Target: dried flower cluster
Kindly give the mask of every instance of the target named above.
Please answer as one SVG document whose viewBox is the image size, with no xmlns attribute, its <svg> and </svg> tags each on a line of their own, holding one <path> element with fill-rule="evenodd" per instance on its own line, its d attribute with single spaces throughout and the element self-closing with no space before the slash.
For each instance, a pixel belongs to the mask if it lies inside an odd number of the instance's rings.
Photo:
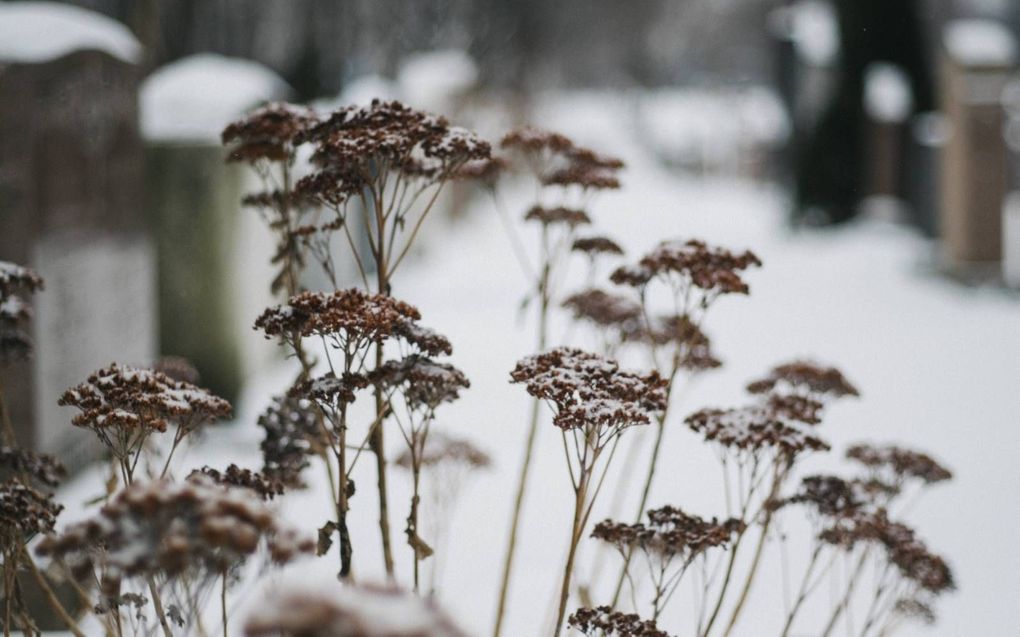
<svg viewBox="0 0 1020 637">
<path fill-rule="evenodd" d="M 339 206 L 372 185 L 379 174 L 394 170 L 407 180 L 442 181 L 450 178 L 468 161 L 489 159 L 490 146 L 466 130 L 450 126 L 445 118 L 418 111 L 395 101 L 385 102 L 376 100 L 368 107 L 349 107 L 338 110 L 318 124 L 303 132 L 299 139 L 315 145 L 312 161 L 319 170 L 298 182 L 297 191 L 314 197 L 332 206 Z"/>
<path fill-rule="evenodd" d="M 859 396 L 859 392 L 844 376 L 838 369 L 803 360 L 776 366 L 764 378 L 751 382 L 746 389 L 752 394 L 790 395 L 807 396 L 820 400 L 828 398 L 839 398 L 847 396 Z"/>
<path fill-rule="evenodd" d="M 664 241 L 635 265 L 618 268 L 610 277 L 614 283 L 640 288 L 657 278 L 663 280 L 675 289 L 686 291 L 692 286 L 701 290 L 706 296 L 703 305 L 713 296 L 724 294 L 748 294 L 749 287 L 742 277 L 741 272 L 753 266 L 761 266 L 761 262 L 755 254 L 749 251 L 736 253 L 724 248 L 710 246 L 699 240 L 678 241 Z"/>
<path fill-rule="evenodd" d="M 463 633 L 431 599 L 425 599 L 396 589 L 371 586 L 346 586 L 339 594 L 328 595 L 306 592 L 292 592 L 270 598 L 246 621 L 245 633 L 251 637 L 268 636 L 303 637 L 465 637 Z"/>
<path fill-rule="evenodd" d="M 572 251 L 585 254 L 591 257 L 598 255 L 613 255 L 622 256 L 624 252 L 623 248 L 615 241 L 609 237 L 601 236 L 592 236 L 575 239 L 571 247 Z"/>
<path fill-rule="evenodd" d="M 589 608 L 581 608 L 574 612 L 567 620 L 568 626 L 578 630 L 587 637 L 669 637 L 668 633 L 658 629 L 655 620 L 643 620 L 638 615 L 614 611 L 610 606 L 601 606 L 595 609 Z"/>
<path fill-rule="evenodd" d="M 489 467 L 492 463 L 491 457 L 468 440 L 455 437 L 445 433 L 437 431 L 429 434 L 424 446 L 419 460 L 422 467 L 431 467 L 455 465 L 467 467 L 473 469 L 483 469 Z M 412 464 L 411 449 L 406 449 L 393 460 L 395 465 L 409 470 Z"/>
<path fill-rule="evenodd" d="M 188 479 L 192 481 L 201 481 L 207 478 L 220 486 L 241 488 L 251 490 L 263 500 L 272 500 L 275 496 L 283 494 L 285 485 L 270 475 L 239 467 L 235 464 L 230 464 L 225 471 L 220 471 L 207 466 L 192 472 Z"/>
<path fill-rule="evenodd" d="M 291 158 L 299 136 L 320 120 L 312 109 L 285 103 L 272 103 L 246 114 L 242 119 L 227 126 L 221 136 L 223 144 L 233 147 L 227 160 L 253 163 L 259 160 L 285 161 Z"/>
<path fill-rule="evenodd" d="M 681 556 L 686 561 L 693 559 L 708 549 L 725 545 L 736 532 L 743 530 L 744 523 L 734 518 L 721 521 L 715 518 L 709 519 L 686 513 L 675 507 L 668 506 L 648 511 L 648 523 L 627 524 L 608 520 L 599 523 L 593 530 L 592 536 L 614 546 L 623 553 L 627 549 L 638 548 L 643 551 L 665 557 Z"/>
<path fill-rule="evenodd" d="M 263 459 L 262 474 L 290 488 L 305 486 L 300 474 L 308 465 L 308 457 L 318 455 L 333 445 L 333 438 L 319 423 L 316 407 L 311 401 L 290 396 L 275 397 L 272 403 L 258 419 L 258 426 L 264 430 L 265 435 L 260 447 Z"/>
<path fill-rule="evenodd" d="M 68 567 L 77 578 L 101 576 L 105 595 L 118 595 L 122 579 L 163 574 L 171 577 L 187 572 L 218 575 L 238 565 L 265 543 L 273 562 L 285 563 L 314 548 L 314 543 L 291 528 L 281 525 L 270 510 L 248 490 L 222 487 L 200 473 L 182 484 L 165 481 L 141 482 L 128 486 L 106 505 L 96 517 L 67 527 L 61 534 L 46 537 L 37 548 L 41 554 L 53 556 Z"/>
<path fill-rule="evenodd" d="M 172 424 L 189 431 L 202 423 L 229 416 L 232 412 L 229 403 L 193 385 L 175 380 L 157 371 L 113 364 L 89 376 L 86 382 L 68 390 L 61 396 L 59 404 L 76 407 L 81 411 L 71 421 L 76 426 L 92 429 L 103 438 L 112 437 L 116 431 L 164 431 Z"/>
<path fill-rule="evenodd" d="M 859 463 L 871 471 L 874 479 L 880 480 L 888 484 L 896 484 L 912 478 L 927 484 L 932 484 L 952 479 L 952 472 L 930 456 L 924 453 L 896 446 L 877 447 L 865 444 L 850 446 L 846 453 L 846 457 Z"/>
<path fill-rule="evenodd" d="M 26 299 L 43 288 L 43 279 L 30 269 L 8 262 L 0 261 L 0 364 L 28 358 L 33 348 L 28 325 L 32 316 L 31 308 Z"/>
<path fill-rule="evenodd" d="M 64 507 L 55 503 L 51 494 L 15 479 L 11 479 L 0 484 L 0 544 L 5 555 L 16 553 L 27 540 L 37 533 L 44 533 L 52 531 L 57 517 Z"/>
<path fill-rule="evenodd" d="M 621 371 L 616 362 L 595 354 L 572 348 L 561 347 L 542 354 L 535 355 L 521 360 L 511 374 L 512 382 L 525 383 L 528 393 L 552 404 L 555 410 L 554 422 L 558 427 L 567 430 L 591 426 L 618 430 L 632 425 L 647 424 L 654 415 L 666 406 L 665 383 L 656 372 L 642 375 Z"/>
<path fill-rule="evenodd" d="M 461 390 L 469 388 L 470 383 L 462 371 L 447 363 L 439 362 L 417 354 L 412 354 L 402 359 L 388 361 L 370 374 L 370 381 L 391 391 L 396 390 L 402 395 L 408 407 L 413 411 L 423 410 L 434 411 L 440 404 L 457 400 Z"/>
<path fill-rule="evenodd" d="M 617 174 L 625 165 L 620 159 L 602 155 L 590 149 L 578 145 L 562 134 L 527 127 L 512 131 L 504 136 L 501 142 L 502 149 L 522 156 L 530 169 L 544 186 L 575 187 L 584 190 L 619 189 L 620 183 Z"/>
</svg>

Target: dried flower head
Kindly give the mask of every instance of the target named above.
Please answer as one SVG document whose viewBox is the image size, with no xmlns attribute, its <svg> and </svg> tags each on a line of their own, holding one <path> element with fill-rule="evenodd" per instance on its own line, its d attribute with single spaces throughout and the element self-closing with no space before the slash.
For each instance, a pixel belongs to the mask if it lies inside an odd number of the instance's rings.
<svg viewBox="0 0 1020 637">
<path fill-rule="evenodd" d="M 382 342 L 392 337 L 402 330 L 406 333 L 410 328 L 408 324 L 420 319 L 420 313 L 411 305 L 380 294 L 373 295 L 355 288 L 330 293 L 320 292 L 304 292 L 292 297 L 286 305 L 269 308 L 256 320 L 255 327 L 264 331 L 267 337 L 282 336 L 298 333 L 302 336 L 319 336 L 336 337 L 342 345 L 359 346 Z"/>
<path fill-rule="evenodd" d="M 304 381 L 296 385 L 289 391 L 293 397 L 311 399 L 321 406 L 338 407 L 342 405 L 355 403 L 357 392 L 368 387 L 371 381 L 365 374 L 349 372 L 343 373 L 338 377 L 331 371 L 322 376 Z"/>
<path fill-rule="evenodd" d="M 861 498 L 861 491 L 857 485 L 836 476 L 826 475 L 814 475 L 803 478 L 800 491 L 795 494 L 776 503 L 776 508 L 788 505 L 802 504 L 810 507 L 816 511 L 822 516 L 829 517 L 850 515 L 855 513 L 864 505 L 865 500 Z"/>
<path fill-rule="evenodd" d="M 952 479 L 952 472 L 930 456 L 924 453 L 896 446 L 879 447 L 866 444 L 859 444 L 850 447 L 846 453 L 846 457 L 859 463 L 875 472 L 886 472 L 892 475 L 888 476 L 897 481 L 908 478 L 916 478 L 927 485 Z"/>
<path fill-rule="evenodd" d="M 608 237 L 602 236 L 592 236 L 576 239 L 571 246 L 571 251 L 582 253 L 594 258 L 595 256 L 604 255 L 623 255 L 625 250 L 616 242 Z"/>
<path fill-rule="evenodd" d="M 350 196 L 358 194 L 382 173 L 393 169 L 410 179 L 417 178 L 433 181 L 442 181 L 452 177 L 468 161 L 489 159 L 491 151 L 489 144 L 463 129 L 450 126 L 446 119 L 413 109 L 395 101 L 386 102 L 375 100 L 367 107 L 353 106 L 341 109 L 300 136 L 299 140 L 312 142 L 316 147 L 311 160 L 320 170 L 299 181 L 296 190 L 333 206 L 343 204 Z"/>
<path fill-rule="evenodd" d="M 298 143 L 297 138 L 319 121 L 315 112 L 308 108 L 285 103 L 272 103 L 255 110 L 227 126 L 221 134 L 222 143 L 231 147 L 228 161 L 253 163 L 259 160 L 286 161 L 292 158 L 295 147 Z"/>
<path fill-rule="evenodd" d="M 434 411 L 441 403 L 457 401 L 461 390 L 470 387 L 470 382 L 460 370 L 449 364 L 435 361 L 427 357 L 416 354 L 412 354 L 402 359 L 388 361 L 371 373 L 371 381 L 378 386 L 399 391 L 410 409 L 415 410 Z"/>
<path fill-rule="evenodd" d="M 267 599 L 248 620 L 245 627 L 245 634 L 250 637 L 269 636 L 304 637 L 464 637 L 465 635 L 432 600 L 391 588 L 361 585 L 344 587 L 340 593 L 328 595 L 317 593 L 293 591 Z"/>
<path fill-rule="evenodd" d="M 803 360 L 777 366 L 766 376 L 749 384 L 746 389 L 753 394 L 774 393 L 808 395 L 817 399 L 836 398 L 847 396 L 859 396 L 859 392 L 844 376 L 838 369 Z"/>
<path fill-rule="evenodd" d="M 561 134 L 530 127 L 523 127 L 509 132 L 503 138 L 500 145 L 506 149 L 530 153 L 536 153 L 547 152 L 557 154 L 564 154 L 569 152 L 575 147 L 573 142 L 567 137 Z"/>
<path fill-rule="evenodd" d="M 750 289 L 741 276 L 741 272 L 753 266 L 761 266 L 761 262 L 755 254 L 749 251 L 735 252 L 719 247 L 711 247 L 699 240 L 674 240 L 661 243 L 634 266 L 623 266 L 612 273 L 611 279 L 614 283 L 640 288 L 648 284 L 652 279 L 659 278 L 667 282 L 676 289 L 686 290 L 693 286 L 713 295 L 728 294 L 747 294 Z"/>
<path fill-rule="evenodd" d="M 456 437 L 438 431 L 429 433 L 423 448 L 419 462 L 422 467 L 433 467 L 443 465 L 459 465 L 472 469 L 483 469 L 492 465 L 491 457 L 468 440 Z M 407 448 L 393 460 L 396 466 L 406 469 L 412 469 L 412 458 L 411 449 Z"/>
<path fill-rule="evenodd" d="M 692 430 L 703 435 L 705 439 L 740 452 L 756 452 L 763 449 L 771 449 L 790 458 L 806 451 L 824 451 L 830 448 L 825 441 L 790 422 L 784 422 L 771 409 L 757 405 L 730 409 L 703 409 L 687 417 L 685 422 Z"/>
<path fill-rule="evenodd" d="M 43 288 L 43 280 L 33 270 L 7 262 L 0 261 L 0 363 L 4 363 L 27 359 L 31 355 L 33 343 L 29 333 L 29 323 L 32 317 L 31 307 L 25 299 Z"/>
<path fill-rule="evenodd" d="M 7 479 L 14 477 L 20 478 L 27 483 L 34 483 L 54 489 L 66 475 L 66 471 L 63 465 L 54 457 L 46 454 L 40 454 L 19 448 L 18 447 L 0 447 L 0 477 Z"/>
<path fill-rule="evenodd" d="M 567 618 L 568 627 L 574 628 L 588 637 L 669 637 L 668 633 L 658 629 L 655 620 L 642 620 L 637 614 L 628 614 L 613 610 L 608 606 L 602 606 L 594 609 L 588 608 L 580 608 Z"/>
<path fill-rule="evenodd" d="M 531 208 L 525 215 L 525 221 L 535 221 L 545 226 L 556 225 L 561 224 L 573 228 L 580 225 L 588 225 L 592 222 L 586 211 L 563 207 L 558 207 L 548 208 L 536 205 Z"/>
<path fill-rule="evenodd" d="M 647 424 L 652 416 L 666 408 L 665 381 L 655 372 L 644 375 L 621 371 L 616 362 L 595 354 L 572 348 L 561 347 L 542 354 L 531 356 L 521 360 L 511 374 L 512 383 L 525 383 L 529 394 L 552 403 L 555 409 L 554 424 L 566 430 L 594 426 L 598 428 L 622 429 L 632 425 Z"/>
<path fill-rule="evenodd" d="M 218 484 L 223 486 L 249 489 L 255 493 L 263 500 L 271 500 L 277 495 L 282 495 L 284 491 L 284 485 L 273 476 L 241 468 L 235 464 L 230 464 L 225 471 L 220 471 L 207 466 L 193 472 L 189 475 L 188 480 L 202 480 L 207 478 Z"/>
<path fill-rule="evenodd" d="M 509 163 L 505 158 L 494 156 L 487 159 L 482 159 L 467 161 L 454 174 L 454 178 L 461 179 L 476 180 L 482 184 L 492 188 L 509 168 Z"/>
<path fill-rule="evenodd" d="M 820 533 L 819 537 L 822 541 L 846 549 L 852 548 L 858 544 L 868 542 L 878 544 L 884 548 L 887 561 L 898 569 L 900 575 L 923 590 L 936 595 L 956 588 L 952 572 L 941 556 L 932 553 L 918 537 L 913 529 L 901 523 L 891 521 L 883 508 L 874 511 L 858 510 L 852 514 L 834 518 L 829 526 Z"/>
<path fill-rule="evenodd" d="M 260 446 L 263 458 L 262 473 L 289 488 L 304 487 L 301 473 L 308 465 L 308 458 L 333 446 L 332 434 L 321 425 L 317 409 L 310 400 L 289 396 L 274 398 L 272 403 L 258 419 L 258 424 L 266 433 Z"/>
<path fill-rule="evenodd" d="M 65 564 L 79 577 L 102 572 L 104 594 L 115 595 L 119 590 L 121 580 L 128 577 L 164 574 L 171 577 L 187 572 L 222 573 L 235 567 L 265 544 L 273 561 L 282 564 L 314 549 L 314 542 L 278 522 L 270 509 L 248 490 L 222 487 L 206 475 L 198 474 L 183 483 L 160 481 L 145 483 L 137 482 L 125 488 L 93 518 L 67 527 L 61 534 L 48 536 L 38 546 L 40 554 L 53 556 Z"/>
<path fill-rule="evenodd" d="M 926 625 L 930 625 L 934 624 L 936 620 L 936 616 L 931 604 L 916 598 L 902 598 L 897 600 L 893 609 L 893 613 L 904 618 L 914 620 Z"/>
<path fill-rule="evenodd" d="M 19 550 L 26 540 L 38 533 L 47 533 L 53 530 L 56 519 L 63 507 L 53 501 L 52 495 L 23 483 L 18 479 L 10 479 L 0 484 L 0 550 Z"/>
<path fill-rule="evenodd" d="M 589 289 L 570 296 L 563 303 L 563 307 L 571 310 L 575 319 L 587 321 L 599 327 L 616 327 L 627 333 L 635 330 L 642 317 L 642 308 L 638 303 L 624 296 L 610 293 L 597 289 Z"/>
<path fill-rule="evenodd" d="M 171 422 L 186 432 L 205 422 L 227 417 L 232 413 L 228 402 L 188 383 L 177 381 L 157 371 L 113 364 L 89 376 L 86 382 L 66 391 L 59 400 L 59 404 L 76 407 L 82 412 L 73 417 L 72 423 L 77 426 L 91 429 L 106 440 L 117 431 L 165 431 Z"/>
<path fill-rule="evenodd" d="M 657 318 L 651 327 L 644 325 L 626 335 L 629 341 L 650 343 L 660 347 L 671 346 L 679 368 L 691 371 L 703 371 L 720 367 L 722 363 L 713 353 L 710 339 L 690 316 L 686 314 L 679 315 L 671 314 Z"/>
<path fill-rule="evenodd" d="M 740 532 L 744 526 L 741 521 L 733 518 L 721 521 L 715 518 L 705 519 L 670 506 L 648 511 L 649 523 L 628 524 L 605 520 L 595 526 L 591 536 L 613 545 L 622 552 L 635 548 L 666 559 L 678 556 L 688 561 L 710 549 L 727 544 L 735 533 Z"/>
</svg>

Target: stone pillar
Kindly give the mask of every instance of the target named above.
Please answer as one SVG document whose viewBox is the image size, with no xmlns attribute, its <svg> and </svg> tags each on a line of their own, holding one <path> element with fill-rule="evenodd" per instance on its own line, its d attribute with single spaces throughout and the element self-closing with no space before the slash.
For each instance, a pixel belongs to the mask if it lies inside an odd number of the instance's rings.
<svg viewBox="0 0 1020 637">
<path fill-rule="evenodd" d="M 20 443 L 58 456 L 73 469 L 94 457 L 97 447 L 89 433 L 71 426 L 72 410 L 55 405 L 62 392 L 98 368 L 115 360 L 144 365 L 154 358 L 153 262 L 141 215 L 143 202 L 142 147 L 139 134 L 137 99 L 141 47 L 124 26 L 99 15 L 69 6 L 27 3 L 0 4 L 0 19 L 10 29 L 0 48 L 0 259 L 29 265 L 46 279 L 46 289 L 34 297 L 35 359 L 21 365 L 0 369 Z"/>
<path fill-rule="evenodd" d="M 969 20 L 949 23 L 945 29 L 941 67 L 942 104 L 949 126 L 949 136 L 942 155 L 941 206 L 941 234 L 944 257 L 949 268 L 956 271 L 997 264 L 1001 257 L 1001 223 L 1003 203 L 1007 188 L 1007 156 L 1003 134 L 1002 91 L 1017 59 L 1016 43 L 1009 31 L 996 22 Z"/>
</svg>

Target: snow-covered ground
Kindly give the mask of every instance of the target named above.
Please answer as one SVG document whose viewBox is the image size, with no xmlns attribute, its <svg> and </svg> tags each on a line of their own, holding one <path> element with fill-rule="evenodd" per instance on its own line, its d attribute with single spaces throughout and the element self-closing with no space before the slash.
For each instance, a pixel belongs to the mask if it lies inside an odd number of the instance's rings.
<svg viewBox="0 0 1020 637">
<path fill-rule="evenodd" d="M 759 253 L 765 267 L 750 274 L 751 297 L 723 299 L 710 315 L 706 326 L 726 367 L 703 377 L 685 392 L 669 430 L 651 505 L 675 504 L 704 515 L 722 515 L 721 476 L 713 454 L 678 422 L 680 416 L 702 406 L 739 404 L 746 381 L 791 358 L 808 357 L 840 366 L 862 391 L 862 399 L 834 406 L 823 430 L 836 451 L 805 461 L 804 471 L 841 467 L 840 451 L 853 441 L 897 442 L 928 450 L 956 470 L 956 480 L 931 492 L 909 515 L 931 547 L 949 556 L 960 588 L 939 603 L 940 624 L 928 631 L 910 626 L 903 634 L 1012 635 L 1020 624 L 1020 547 L 1013 537 L 1020 526 L 1020 465 L 1016 460 L 1020 437 L 1020 299 L 996 290 L 962 288 L 931 274 L 926 266 L 931 246 L 905 228 L 872 219 L 834 231 L 791 233 L 784 227 L 783 198 L 775 189 L 742 181 L 684 178 L 660 168 L 638 142 L 629 99 L 582 93 L 543 99 L 536 110 L 536 123 L 559 129 L 602 151 L 620 154 L 628 160 L 623 190 L 598 199 L 594 212 L 599 229 L 621 240 L 632 259 L 662 239 L 694 237 Z M 489 201 L 480 198 L 472 214 L 435 233 L 414 266 L 400 275 L 393 294 L 420 307 L 425 323 L 450 337 L 456 349 L 451 360 L 471 378 L 473 388 L 441 414 L 440 427 L 472 439 L 494 456 L 495 468 L 472 479 L 453 518 L 437 595 L 471 634 L 488 634 L 491 626 L 513 490 L 525 432 L 528 398 L 521 387 L 508 384 L 508 372 L 519 358 L 533 352 L 533 326 L 518 310 L 526 285 Z M 505 634 L 520 637 L 545 634 L 569 533 L 571 496 L 557 432 L 547 423 L 541 430 Z M 282 369 L 253 383 L 237 410 L 237 423 L 219 427 L 179 459 L 178 476 L 194 466 L 259 465 L 256 418 L 274 390 L 284 387 L 292 372 Z M 361 493 L 352 500 L 357 577 L 377 580 L 381 569 L 371 463 L 362 458 L 354 473 Z M 742 636 L 779 633 L 782 603 L 779 559 L 770 554 L 741 626 Z M 303 562 L 263 585 L 232 598 L 241 618 L 272 588 L 335 586 L 336 556 Z M 329 516 L 322 477 L 312 468 L 307 474 L 319 488 L 285 497 L 279 504 L 284 515 L 311 532 Z M 412 560 L 401 535 L 410 482 L 395 473 L 392 491 L 394 536 L 401 580 L 407 582 Z M 84 476 L 64 490 L 71 506 L 64 522 L 82 515 L 74 500 L 100 491 L 97 471 Z M 673 632 L 689 633 L 693 624 L 687 600 L 678 600 L 661 624 Z M 793 573 L 804 558 L 804 529 L 790 528 Z M 594 540 L 583 543 L 578 574 L 587 577 L 595 550 Z M 595 600 L 604 602 L 617 562 L 610 559 Z M 612 515 L 612 489 L 607 487 L 592 519 Z M 551 332 L 584 344 L 558 315 Z M 528 193 L 506 192 L 511 210 L 522 210 Z M 643 459 L 630 466 L 617 454 L 616 472 L 643 472 Z M 630 493 L 620 515 L 630 518 L 637 494 Z M 649 431 L 630 437 L 642 445 L 650 443 Z M 829 608 L 824 589 L 818 599 Z"/>
</svg>

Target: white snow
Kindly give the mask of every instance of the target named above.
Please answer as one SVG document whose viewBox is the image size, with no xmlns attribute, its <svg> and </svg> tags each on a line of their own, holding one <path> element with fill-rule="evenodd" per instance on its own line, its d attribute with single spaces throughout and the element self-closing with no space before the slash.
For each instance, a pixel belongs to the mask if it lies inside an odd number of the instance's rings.
<svg viewBox="0 0 1020 637">
<path fill-rule="evenodd" d="M 822 67 L 834 64 L 839 53 L 841 44 L 838 23 L 832 3 L 820 0 L 803 0 L 785 9 L 786 15 L 782 18 L 786 23 L 789 37 L 793 40 L 797 51 L 805 62 L 813 66 Z"/>
<path fill-rule="evenodd" d="M 1020 361 L 1020 302 L 998 290 L 965 288 L 929 273 L 933 246 L 905 227 L 868 219 L 837 230 L 793 234 L 786 228 L 782 193 L 741 180 L 677 176 L 660 166 L 635 132 L 632 97 L 611 93 L 550 94 L 536 102 L 534 124 L 564 132 L 581 143 L 625 158 L 624 188 L 597 200 L 592 210 L 600 232 L 615 238 L 628 250 L 628 262 L 668 238 L 699 238 L 733 248 L 752 248 L 765 264 L 748 275 L 751 296 L 724 299 L 712 308 L 703 326 L 726 366 L 682 387 L 667 432 L 651 505 L 676 504 L 700 515 L 724 515 L 721 474 L 714 451 L 679 423 L 682 417 L 701 407 L 731 407 L 746 403 L 743 385 L 780 362 L 807 357 L 838 365 L 863 395 L 833 406 L 817 432 L 834 446 L 830 454 L 812 454 L 801 469 L 806 474 L 846 466 L 839 460 L 847 444 L 863 440 L 920 447 L 948 463 L 957 477 L 919 502 L 907 516 L 931 548 L 945 554 L 955 570 L 960 589 L 938 603 L 939 623 L 933 630 L 908 625 L 901 635 L 1000 635 L 1004 627 L 1020 626 L 1020 606 L 1009 601 L 1020 588 L 1020 548 L 1010 530 L 1020 528 L 1020 508 L 1016 498 Z M 468 477 L 457 514 L 448 521 L 449 537 L 437 599 L 470 634 L 490 634 L 512 489 L 526 432 L 529 399 L 523 386 L 509 384 L 509 372 L 520 358 L 535 352 L 532 314 L 521 315 L 520 300 L 528 289 L 490 202 L 482 198 L 468 216 L 446 226 L 436 217 L 435 242 L 394 281 L 394 295 L 421 308 L 423 323 L 450 337 L 455 349 L 450 361 L 470 378 L 473 387 L 441 412 L 434 429 L 467 438 L 493 456 L 494 469 Z M 541 427 L 504 635 L 532 635 L 545 633 L 570 530 L 571 493 L 560 436 L 547 412 Z M 179 476 L 206 464 L 221 468 L 232 461 L 257 469 L 260 432 L 253 423 L 264 406 L 294 380 L 290 366 L 252 383 L 237 408 L 237 426 L 211 428 L 199 445 L 183 450 L 175 470 Z M 350 521 L 360 581 L 382 581 L 372 461 L 361 459 L 352 474 L 359 486 Z M 633 515 L 637 487 L 617 499 L 614 485 L 636 465 L 626 463 L 630 444 L 638 445 L 637 467 L 650 450 L 652 427 L 627 430 L 592 520 Z M 313 488 L 275 500 L 287 519 L 311 532 L 330 516 L 325 473 L 313 465 L 306 474 Z M 278 592 L 296 584 L 334 586 L 338 561 L 335 547 L 329 556 L 306 562 L 255 588 Z M 394 472 L 391 484 L 391 518 L 399 581 L 410 582 L 411 556 L 401 532 L 411 481 Z M 736 636 L 761 634 L 751 617 L 781 622 L 782 586 L 756 586 Z M 104 469 L 98 467 L 64 489 L 62 525 L 82 516 L 81 502 L 102 492 Z M 807 528 L 791 524 L 786 529 L 793 577 L 803 573 Z M 691 633 L 689 600 L 679 599 L 661 621 L 671 633 Z M 553 342 L 590 347 L 560 312 L 552 320 Z M 533 192 L 520 184 L 502 194 L 509 211 L 524 214 Z M 581 545 L 577 572 L 581 581 L 590 577 L 597 544 L 586 539 Z M 762 560 L 761 582 L 781 582 L 782 564 L 775 550 Z M 232 594 L 238 627 L 264 596 Z M 603 602 L 620 561 L 607 554 L 595 602 Z M 583 258 L 570 273 L 564 295 L 585 288 Z M 804 635 L 824 620 L 817 608 L 797 632 Z M 815 606 L 829 608 L 827 584 L 821 585 Z M 389 436 L 391 455 L 400 453 L 399 434 Z M 620 361 L 629 370 L 643 367 L 642 359 Z M 371 401 L 357 401 L 355 409 L 369 410 Z"/>
<path fill-rule="evenodd" d="M 886 63 L 874 63 L 867 68 L 865 76 L 865 92 L 864 96 L 866 111 L 875 121 L 890 123 L 902 123 L 909 117 L 913 104 L 913 97 L 908 78 L 902 69 L 894 65 Z"/>
<path fill-rule="evenodd" d="M 99 50 L 128 63 L 137 63 L 141 58 L 142 46 L 126 26 L 101 14 L 64 3 L 41 2 L 0 2 L 0 62 L 39 63 L 49 61 L 79 50 Z"/>
<path fill-rule="evenodd" d="M 944 45 L 951 58 L 962 65 L 974 67 L 1009 67 L 1017 62 L 1017 42 L 1008 28 L 998 21 L 971 19 L 953 21 L 944 28 Z"/>
<path fill-rule="evenodd" d="M 478 69 L 472 58 L 465 52 L 453 49 L 417 53 L 405 59 L 397 74 L 397 84 L 403 97 L 408 103 L 427 110 L 443 111 L 475 87 L 478 79 Z"/>
<path fill-rule="evenodd" d="M 264 102 L 287 98 L 292 90 L 274 71 L 254 61 L 204 53 L 190 56 L 159 68 L 144 81 L 140 93 L 141 125 L 144 138 L 156 141 L 194 141 L 219 143 L 219 136 L 225 126 L 247 110 Z"/>
</svg>

